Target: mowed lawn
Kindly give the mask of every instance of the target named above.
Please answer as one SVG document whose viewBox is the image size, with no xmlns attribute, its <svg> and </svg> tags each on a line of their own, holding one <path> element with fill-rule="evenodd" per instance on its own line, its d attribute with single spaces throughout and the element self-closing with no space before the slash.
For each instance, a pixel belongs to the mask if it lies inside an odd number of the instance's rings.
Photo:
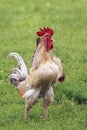
<svg viewBox="0 0 87 130">
<path fill-rule="evenodd" d="M 41 1 L 35 0 L 0 0 L 0 130 L 87 130 L 87 0 L 40 0 Z M 30 61 L 35 48 L 36 37 L 36 31 L 41 27 L 48 27 L 46 26 L 53 28 L 55 33 L 54 38 L 54 46 L 53 53 L 62 60 L 64 71 L 66 77 L 64 83 L 56 83 L 54 89 L 55 95 L 55 99 L 53 104 L 49 108 L 49 115 L 47 119 L 40 117 L 43 113 L 42 102 L 41 98 L 39 101 L 31 110 L 27 119 L 25 121 L 23 117 L 25 104 L 23 100 L 19 96 L 17 90 L 11 86 L 8 80 L 8 74 L 10 69 L 14 66 L 16 62 L 12 59 L 6 62 L 6 56 L 11 52 L 16 52 L 20 54 L 23 58 L 28 68 L 32 67 Z"/>
</svg>

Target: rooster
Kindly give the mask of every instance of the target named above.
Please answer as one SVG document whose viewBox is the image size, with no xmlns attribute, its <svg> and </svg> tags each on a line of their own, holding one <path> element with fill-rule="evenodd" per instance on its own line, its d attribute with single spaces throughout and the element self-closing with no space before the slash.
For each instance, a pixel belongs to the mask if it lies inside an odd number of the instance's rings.
<svg viewBox="0 0 87 130">
<path fill-rule="evenodd" d="M 10 57 L 14 57 L 17 60 L 18 64 L 17 68 L 14 68 L 12 69 L 10 74 L 9 75 L 9 79 L 12 85 L 16 86 L 18 90 L 20 96 L 25 99 L 25 108 L 24 117 L 25 119 L 28 115 L 29 110 L 34 106 L 37 102 L 39 98 L 42 98 L 43 100 L 44 116 L 47 117 L 48 115 L 48 109 L 47 109 L 50 103 L 53 102 L 54 97 L 54 93 L 53 88 L 56 81 L 63 82 L 64 80 L 63 68 L 62 67 L 61 61 L 60 59 L 56 57 L 51 54 L 51 50 L 53 47 L 53 43 L 52 36 L 54 35 L 54 31 L 50 28 L 46 27 L 47 28 L 43 28 L 38 31 L 37 34 L 39 38 L 37 40 L 36 49 L 33 55 L 32 62 L 32 68 L 31 66 L 29 74 L 28 71 L 24 62 L 21 56 L 17 53 L 11 52 L 7 57 L 7 61 Z"/>
</svg>

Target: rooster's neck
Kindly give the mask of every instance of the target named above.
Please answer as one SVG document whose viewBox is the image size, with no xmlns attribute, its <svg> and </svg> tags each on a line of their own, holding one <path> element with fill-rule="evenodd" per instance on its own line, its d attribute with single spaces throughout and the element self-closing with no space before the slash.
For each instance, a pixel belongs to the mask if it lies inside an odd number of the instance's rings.
<svg viewBox="0 0 87 130">
<path fill-rule="evenodd" d="M 43 40 L 42 40 L 38 47 L 36 51 L 33 59 L 33 63 L 32 68 L 37 68 L 41 65 L 39 64 L 44 64 L 49 60 L 50 61 L 51 60 L 50 56 L 50 52 L 47 51 Z"/>
</svg>

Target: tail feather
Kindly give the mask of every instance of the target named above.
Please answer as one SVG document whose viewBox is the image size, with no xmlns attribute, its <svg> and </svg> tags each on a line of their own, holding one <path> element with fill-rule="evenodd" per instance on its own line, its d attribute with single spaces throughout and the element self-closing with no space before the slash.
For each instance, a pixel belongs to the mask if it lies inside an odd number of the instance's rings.
<svg viewBox="0 0 87 130">
<path fill-rule="evenodd" d="M 26 79 L 27 75 L 28 75 L 28 71 L 24 62 L 21 56 L 17 53 L 12 52 L 12 53 L 9 54 L 6 59 L 7 60 L 11 57 L 13 57 L 17 60 L 18 64 L 18 68 L 15 68 L 11 69 L 9 76 L 9 79 L 11 83 L 12 84 L 17 86 L 19 83 L 20 82 Z"/>
</svg>

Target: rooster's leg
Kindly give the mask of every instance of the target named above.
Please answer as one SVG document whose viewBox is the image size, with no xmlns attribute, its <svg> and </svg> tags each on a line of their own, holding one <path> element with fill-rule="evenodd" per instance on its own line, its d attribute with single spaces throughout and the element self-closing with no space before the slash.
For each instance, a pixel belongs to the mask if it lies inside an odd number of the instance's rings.
<svg viewBox="0 0 87 130">
<path fill-rule="evenodd" d="M 45 94 L 45 96 L 43 98 L 43 103 L 44 113 L 44 117 L 48 117 L 48 106 L 49 106 L 52 101 L 53 103 L 54 94 L 53 89 L 54 88 L 50 87 Z"/>
<path fill-rule="evenodd" d="M 30 103 L 26 102 L 25 110 L 24 117 L 25 118 L 27 118 L 29 110 L 33 107 L 33 103 Z"/>
<path fill-rule="evenodd" d="M 33 104 L 34 106 L 36 102 L 37 104 L 39 94 L 40 92 L 40 88 L 38 89 L 31 89 L 26 92 L 28 93 L 25 93 L 24 97 L 26 98 L 25 102 L 26 101 L 25 111 L 24 116 L 25 119 L 28 115 L 29 110 L 33 107 Z"/>
<path fill-rule="evenodd" d="M 34 106 L 32 105 L 34 105 L 38 102 L 36 101 L 32 102 L 27 103 L 29 102 L 27 102 L 25 107 L 24 118 L 26 119 L 28 115 L 29 110 Z"/>
<path fill-rule="evenodd" d="M 44 112 L 44 117 L 47 118 L 48 116 L 48 107 L 50 103 L 50 102 L 45 101 L 43 104 Z"/>
</svg>

